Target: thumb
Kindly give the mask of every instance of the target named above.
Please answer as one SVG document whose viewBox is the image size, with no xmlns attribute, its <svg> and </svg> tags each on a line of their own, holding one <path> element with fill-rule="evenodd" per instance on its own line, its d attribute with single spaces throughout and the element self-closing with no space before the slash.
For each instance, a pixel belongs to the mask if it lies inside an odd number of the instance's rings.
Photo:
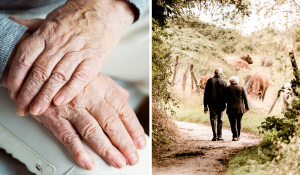
<svg viewBox="0 0 300 175">
<path fill-rule="evenodd" d="M 30 33 L 34 33 L 42 24 L 44 21 L 44 19 L 35 18 L 33 19 L 26 20 L 11 16 L 8 18 L 16 22 L 29 28 L 28 30 Z"/>
</svg>

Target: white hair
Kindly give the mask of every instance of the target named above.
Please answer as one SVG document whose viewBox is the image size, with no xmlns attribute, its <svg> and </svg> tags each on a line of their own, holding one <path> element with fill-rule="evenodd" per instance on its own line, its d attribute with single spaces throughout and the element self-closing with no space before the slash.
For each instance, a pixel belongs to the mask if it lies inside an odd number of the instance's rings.
<svg viewBox="0 0 300 175">
<path fill-rule="evenodd" d="M 222 68 L 216 68 L 215 70 L 215 74 L 219 74 L 218 75 L 222 73 L 222 71 L 223 73 Z"/>
<path fill-rule="evenodd" d="M 236 76 L 231 76 L 229 79 L 229 81 L 231 84 L 234 83 L 238 84 L 239 82 L 239 78 Z"/>
</svg>

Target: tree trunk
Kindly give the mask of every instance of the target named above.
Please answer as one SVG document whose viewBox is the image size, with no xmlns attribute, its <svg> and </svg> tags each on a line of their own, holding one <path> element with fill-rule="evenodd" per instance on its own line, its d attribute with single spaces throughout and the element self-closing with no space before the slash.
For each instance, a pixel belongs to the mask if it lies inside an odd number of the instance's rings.
<svg viewBox="0 0 300 175">
<path fill-rule="evenodd" d="M 189 70 L 190 66 L 190 65 L 189 61 L 186 66 L 186 70 L 183 77 L 182 85 L 182 89 L 183 93 L 185 92 L 186 82 Z"/>
</svg>

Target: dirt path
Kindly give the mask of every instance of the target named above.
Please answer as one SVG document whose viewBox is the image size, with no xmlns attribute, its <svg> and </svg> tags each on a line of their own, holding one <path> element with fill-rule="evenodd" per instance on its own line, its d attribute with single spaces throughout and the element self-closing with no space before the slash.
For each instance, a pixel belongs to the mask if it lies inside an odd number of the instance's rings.
<svg viewBox="0 0 300 175">
<path fill-rule="evenodd" d="M 183 175 L 181 174 L 190 175 L 213 175 L 222 174 L 228 162 L 233 155 L 237 154 L 240 150 L 249 148 L 258 145 L 262 140 L 262 138 L 254 134 L 243 132 L 241 134 L 241 141 L 232 142 L 232 132 L 228 129 L 223 129 L 223 135 L 224 141 L 211 141 L 212 137 L 212 132 L 211 127 L 206 125 L 186 122 L 175 122 L 180 131 L 180 137 L 176 142 L 165 148 L 163 148 L 159 155 L 153 155 L 153 175 Z"/>
</svg>

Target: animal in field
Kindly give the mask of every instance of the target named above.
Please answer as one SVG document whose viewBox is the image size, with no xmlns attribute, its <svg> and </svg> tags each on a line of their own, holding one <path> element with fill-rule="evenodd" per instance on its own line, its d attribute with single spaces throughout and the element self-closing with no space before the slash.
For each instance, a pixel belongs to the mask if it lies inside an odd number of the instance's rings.
<svg viewBox="0 0 300 175">
<path fill-rule="evenodd" d="M 232 65 L 237 69 L 235 70 L 239 70 L 243 68 L 249 69 L 251 70 L 250 66 L 248 65 L 253 63 L 253 61 L 249 54 L 247 54 L 235 59 L 232 63 Z"/>
<path fill-rule="evenodd" d="M 292 92 L 291 84 L 287 82 L 288 83 L 284 83 L 281 85 L 280 96 L 276 98 L 269 112 L 269 114 L 271 113 L 279 98 L 281 97 L 281 98 L 283 102 L 282 106 L 282 110 L 285 112 L 288 110 L 286 109 L 292 108 L 292 103 L 294 98 L 294 94 Z"/>
<path fill-rule="evenodd" d="M 263 72 L 256 72 L 250 77 L 249 81 L 246 84 L 244 88 L 245 88 L 247 94 L 251 95 L 251 97 L 256 97 L 263 101 L 265 97 L 265 95 L 269 85 L 269 80 L 267 75 Z"/>
<path fill-rule="evenodd" d="M 201 78 L 199 82 L 201 91 L 204 92 L 205 87 L 207 83 L 207 81 L 209 78 L 213 78 L 213 75 L 208 74 L 202 77 Z"/>
</svg>

